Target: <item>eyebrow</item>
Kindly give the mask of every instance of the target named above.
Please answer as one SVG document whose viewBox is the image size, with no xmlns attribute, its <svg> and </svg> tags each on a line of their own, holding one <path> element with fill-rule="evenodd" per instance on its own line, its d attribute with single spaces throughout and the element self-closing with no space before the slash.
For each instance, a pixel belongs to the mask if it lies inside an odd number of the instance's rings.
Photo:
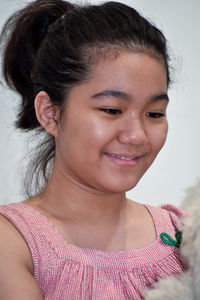
<svg viewBox="0 0 200 300">
<path fill-rule="evenodd" d="M 163 93 L 152 97 L 152 102 L 154 102 L 158 101 L 163 100 L 167 102 L 169 102 L 169 96 L 165 93 Z"/>
<path fill-rule="evenodd" d="M 92 98 L 102 98 L 111 96 L 117 98 L 121 98 L 125 100 L 129 100 L 130 96 L 129 98 L 129 95 L 123 92 L 115 90 L 106 90 L 104 91 L 103 91 L 92 96 Z"/>
<path fill-rule="evenodd" d="M 131 97 L 126 93 L 121 91 L 113 90 L 105 90 L 101 92 L 93 95 L 92 98 L 96 99 L 101 98 L 112 97 L 116 98 L 120 98 L 126 101 L 129 101 Z M 167 102 L 169 102 L 169 98 L 167 94 L 166 93 L 162 93 L 151 97 L 150 103 L 151 102 L 155 102 L 163 100 Z"/>
</svg>

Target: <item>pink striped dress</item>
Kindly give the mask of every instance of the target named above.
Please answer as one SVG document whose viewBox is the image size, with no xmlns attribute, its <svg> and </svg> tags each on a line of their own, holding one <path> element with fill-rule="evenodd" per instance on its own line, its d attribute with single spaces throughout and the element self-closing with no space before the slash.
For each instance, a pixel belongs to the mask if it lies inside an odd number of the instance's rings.
<svg viewBox="0 0 200 300">
<path fill-rule="evenodd" d="M 159 208 L 146 205 L 154 221 L 157 237 L 155 241 L 151 244 L 142 249 L 137 250 L 105 251 L 93 249 L 81 248 L 67 243 L 49 220 L 27 204 L 23 203 L 19 203 L 0 207 L 0 214 L 4 216 L 15 226 L 25 239 L 30 249 L 34 266 L 34 276 L 39 285 L 45 300 L 108 300 L 143 299 L 142 293 L 145 288 L 149 287 L 163 276 L 168 276 L 182 272 L 182 267 L 179 261 L 179 252 L 178 248 L 164 244 L 159 237 L 161 232 L 165 232 L 174 237 L 175 232 L 181 228 L 180 218 L 186 214 L 170 204 Z"/>
</svg>

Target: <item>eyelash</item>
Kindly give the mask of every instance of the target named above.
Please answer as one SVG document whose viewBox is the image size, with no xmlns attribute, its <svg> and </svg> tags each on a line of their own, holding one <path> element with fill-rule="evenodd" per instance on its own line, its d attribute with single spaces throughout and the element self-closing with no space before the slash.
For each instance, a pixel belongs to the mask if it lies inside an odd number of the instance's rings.
<svg viewBox="0 0 200 300">
<path fill-rule="evenodd" d="M 149 112 L 145 114 L 147 115 L 146 116 L 154 119 L 158 119 L 163 117 L 166 116 L 162 113 L 156 112 Z"/>
<path fill-rule="evenodd" d="M 108 108 L 101 108 L 100 110 L 108 114 L 113 115 L 117 115 L 122 113 L 121 110 Z"/>
</svg>

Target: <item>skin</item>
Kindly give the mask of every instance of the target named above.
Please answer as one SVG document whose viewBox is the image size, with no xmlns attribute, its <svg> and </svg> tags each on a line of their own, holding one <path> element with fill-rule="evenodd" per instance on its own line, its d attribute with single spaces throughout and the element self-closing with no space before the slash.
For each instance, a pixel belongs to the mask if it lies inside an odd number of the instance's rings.
<svg viewBox="0 0 200 300">
<path fill-rule="evenodd" d="M 147 54 L 141 53 L 130 53 L 123 52 L 114 60 L 110 59 L 102 60 L 94 67 L 89 79 L 73 88 L 70 92 L 67 101 L 66 109 L 61 118 L 58 108 L 53 105 L 47 93 L 43 91 L 38 94 L 35 100 L 36 115 L 41 125 L 55 138 L 56 150 L 55 162 L 51 178 L 45 190 L 35 198 L 30 199 L 26 202 L 49 219 L 68 242 L 80 247 L 94 248 L 109 251 L 132 249 L 139 249 L 153 242 L 156 239 L 154 225 L 151 217 L 144 206 L 126 198 L 125 192 L 134 187 L 154 160 L 165 142 L 168 130 L 166 115 L 167 101 L 167 83 L 166 72 L 161 61 Z M 33 277 L 33 268 L 31 256 L 28 248 L 22 237 L 10 223 L 1 216 L 0 221 L 0 240 L 4 240 L 4 245 L 0 250 L 0 264 L 4 267 L 0 269 L 0 278 L 5 278 L 1 283 L 0 288 L 3 299 L 19 299 L 43 299 L 39 289 Z M 19 297 L 8 297 L 10 286 L 9 273 L 15 274 L 12 277 L 12 287 L 16 287 L 20 280 L 24 284 Z M 13 250 L 15 254 L 13 259 L 7 259 L 13 256 Z M 30 298 L 30 294 L 35 295 Z"/>
</svg>

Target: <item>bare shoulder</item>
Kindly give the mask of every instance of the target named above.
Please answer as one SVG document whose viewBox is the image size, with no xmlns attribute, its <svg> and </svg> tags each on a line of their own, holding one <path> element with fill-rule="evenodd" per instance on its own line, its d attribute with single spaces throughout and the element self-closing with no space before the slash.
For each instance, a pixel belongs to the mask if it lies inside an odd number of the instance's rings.
<svg viewBox="0 0 200 300">
<path fill-rule="evenodd" d="M 0 216 L 0 269 L 0 299 L 2 300 L 6 299 L 7 300 L 23 300 L 28 299 L 43 300 L 40 290 L 33 276 L 33 271 L 32 260 L 30 252 L 27 244 L 24 239 L 16 228 L 4 217 Z"/>
</svg>

